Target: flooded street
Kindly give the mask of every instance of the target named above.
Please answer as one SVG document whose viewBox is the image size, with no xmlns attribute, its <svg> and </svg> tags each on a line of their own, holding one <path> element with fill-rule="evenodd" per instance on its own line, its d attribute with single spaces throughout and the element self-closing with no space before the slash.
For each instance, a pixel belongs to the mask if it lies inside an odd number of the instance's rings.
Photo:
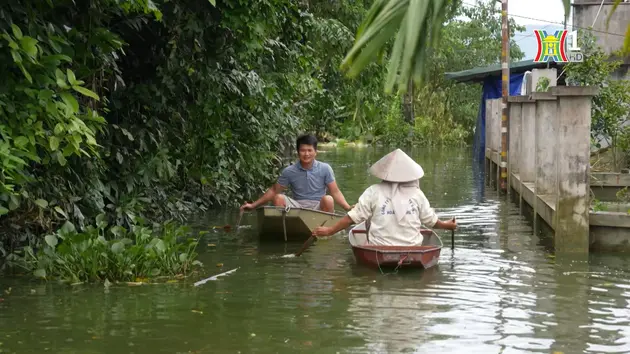
<svg viewBox="0 0 630 354">
<path fill-rule="evenodd" d="M 255 235 L 255 214 L 245 214 L 239 234 L 211 230 L 200 246 L 200 260 L 205 264 L 203 278 L 237 268 L 235 272 L 197 287 L 192 285 L 198 278 L 176 283 L 137 286 L 115 285 L 107 289 L 101 285 L 65 286 L 33 280 L 1 278 L 0 283 L 0 353 L 408 353 L 630 353 L 630 256 L 603 254 L 591 255 L 589 262 L 554 259 L 547 238 L 534 235 L 531 220 L 520 215 L 518 205 L 484 186 L 483 176 L 474 172 L 469 149 L 442 149 L 418 149 L 410 153 L 426 171 L 420 185 L 442 220 L 455 216 L 459 224 L 452 252 L 449 231 L 437 230 L 444 244 L 439 265 L 428 271 L 403 271 L 385 274 L 356 265 L 344 233 L 327 240 L 319 240 L 297 258 L 282 258 L 284 254 L 298 251 L 303 244 L 259 244 Z M 323 148 L 317 159 L 332 164 L 339 186 L 350 204 L 354 204 L 365 188 L 378 181 L 366 174 L 367 168 L 390 150 L 377 149 Z M 195 222 L 199 228 L 209 230 L 214 226 L 237 223 L 238 209 L 218 213 L 212 212 Z"/>
</svg>

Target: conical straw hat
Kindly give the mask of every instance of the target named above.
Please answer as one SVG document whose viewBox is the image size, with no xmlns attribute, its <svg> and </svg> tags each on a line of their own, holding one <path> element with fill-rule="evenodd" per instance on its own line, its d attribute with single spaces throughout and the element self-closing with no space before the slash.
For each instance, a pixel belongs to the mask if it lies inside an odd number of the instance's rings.
<svg viewBox="0 0 630 354">
<path fill-rule="evenodd" d="M 422 167 L 400 149 L 396 149 L 383 157 L 369 168 L 369 172 L 376 177 L 389 182 L 408 182 L 420 179 L 424 174 Z"/>
</svg>

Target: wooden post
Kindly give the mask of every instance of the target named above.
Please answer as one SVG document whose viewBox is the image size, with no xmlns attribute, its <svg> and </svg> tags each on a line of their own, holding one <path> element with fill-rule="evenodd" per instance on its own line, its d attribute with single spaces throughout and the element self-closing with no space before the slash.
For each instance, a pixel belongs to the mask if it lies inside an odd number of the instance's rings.
<svg viewBox="0 0 630 354">
<path fill-rule="evenodd" d="M 508 120 L 508 109 L 509 87 L 510 78 L 509 71 L 509 39 L 508 14 L 508 0 L 502 0 L 502 50 L 501 54 L 502 72 L 502 81 L 501 132 L 500 168 L 500 190 L 505 192 L 507 189 L 507 161 L 508 139 L 508 129 L 509 125 Z"/>
<path fill-rule="evenodd" d="M 494 143 L 493 148 L 494 152 L 493 154 L 493 158 L 495 162 L 496 170 L 495 178 L 496 184 L 496 191 L 500 194 L 502 190 L 501 181 L 501 165 L 502 157 L 501 159 L 502 143 L 502 122 L 501 115 L 502 109 L 501 107 L 502 103 L 502 99 L 494 99 L 492 107 L 493 117 L 493 133 Z"/>
</svg>

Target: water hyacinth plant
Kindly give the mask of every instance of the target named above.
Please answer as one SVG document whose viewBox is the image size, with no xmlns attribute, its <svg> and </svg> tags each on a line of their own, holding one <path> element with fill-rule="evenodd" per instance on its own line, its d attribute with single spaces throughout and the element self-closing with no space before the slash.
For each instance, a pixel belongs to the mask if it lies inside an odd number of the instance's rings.
<svg viewBox="0 0 630 354">
<path fill-rule="evenodd" d="M 44 236 L 44 241 L 34 247 L 28 246 L 7 257 L 7 262 L 11 266 L 24 268 L 38 278 L 57 279 L 70 283 L 102 281 L 131 281 L 162 276 L 172 277 L 177 276 L 186 276 L 202 265 L 197 259 L 196 248 L 200 238 L 189 238 L 189 229 L 171 223 L 155 224 L 151 227 L 145 226 L 141 219 L 136 219 L 130 230 L 117 226 L 109 227 L 104 214 L 97 216 L 95 226 L 89 225 L 84 232 L 77 232 L 73 224 L 66 222 L 57 232 Z"/>
</svg>

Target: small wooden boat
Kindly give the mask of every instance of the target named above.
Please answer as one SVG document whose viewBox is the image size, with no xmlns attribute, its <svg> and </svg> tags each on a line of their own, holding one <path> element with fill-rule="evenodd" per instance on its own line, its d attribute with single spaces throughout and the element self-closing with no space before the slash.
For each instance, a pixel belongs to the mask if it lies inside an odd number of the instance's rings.
<svg viewBox="0 0 630 354">
<path fill-rule="evenodd" d="M 257 208 L 257 217 L 259 238 L 262 240 L 270 240 L 299 241 L 304 242 L 312 235 L 312 231 L 317 227 L 322 226 L 332 226 L 345 216 L 345 214 L 324 212 L 325 211 L 303 208 L 292 208 L 286 209 L 283 207 L 266 206 Z"/>
<path fill-rule="evenodd" d="M 443 244 L 440 238 L 433 230 L 427 229 L 422 229 L 421 232 L 424 237 L 422 246 L 386 246 L 370 244 L 365 222 L 354 226 L 349 232 L 348 238 L 351 245 L 357 263 L 361 263 L 370 266 L 382 268 L 386 267 L 407 268 L 422 268 L 426 269 L 432 267 L 438 263 L 439 258 Z"/>
</svg>

